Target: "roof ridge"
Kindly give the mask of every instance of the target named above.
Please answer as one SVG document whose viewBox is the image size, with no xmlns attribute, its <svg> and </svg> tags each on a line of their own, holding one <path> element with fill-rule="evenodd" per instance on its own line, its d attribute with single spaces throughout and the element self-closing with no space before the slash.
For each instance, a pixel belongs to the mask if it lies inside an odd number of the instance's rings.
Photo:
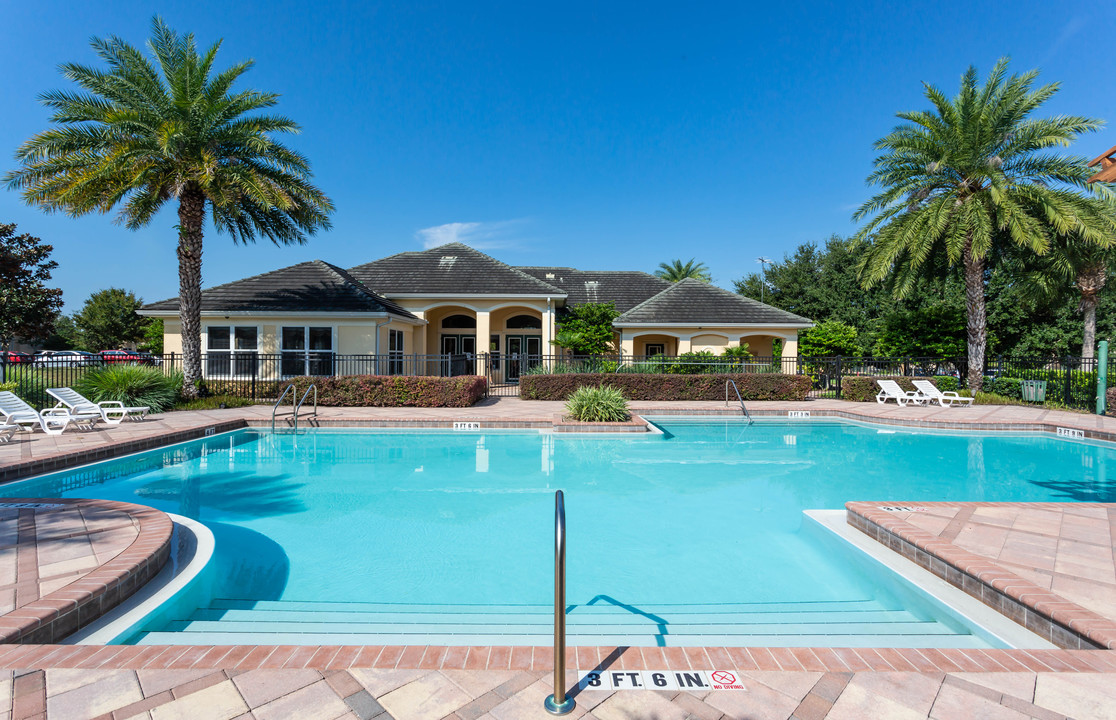
<svg viewBox="0 0 1116 720">
<path fill-rule="evenodd" d="M 479 250 L 463 243 L 459 242 L 452 242 L 435 247 L 430 250 L 434 250 L 452 245 L 460 246 L 472 252 L 489 259 L 499 265 L 532 282 L 538 283 L 547 287 L 553 290 L 558 294 L 566 295 L 566 291 L 532 276 Z"/>
<path fill-rule="evenodd" d="M 323 260 L 317 259 L 313 262 L 323 265 L 344 283 L 351 286 L 359 293 L 371 299 L 381 306 L 390 313 L 401 314 L 418 319 L 414 314 L 364 285 L 345 270 Z"/>
<path fill-rule="evenodd" d="M 746 303 L 757 307 L 771 310 L 805 322 L 811 322 L 808 318 L 756 300 L 719 286 L 694 278 L 685 278 L 672 283 L 665 289 L 624 312 L 617 320 L 621 320 L 630 314 L 634 314 L 638 310 L 644 309 L 657 300 L 662 299 L 680 288 L 693 286 L 707 288 L 715 293 L 727 296 L 736 301 Z"/>
</svg>

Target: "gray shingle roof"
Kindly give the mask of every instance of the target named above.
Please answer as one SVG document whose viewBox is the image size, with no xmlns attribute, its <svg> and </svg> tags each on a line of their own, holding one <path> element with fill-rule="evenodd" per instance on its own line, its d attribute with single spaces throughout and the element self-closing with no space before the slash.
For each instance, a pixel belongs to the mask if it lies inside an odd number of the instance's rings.
<svg viewBox="0 0 1116 720">
<path fill-rule="evenodd" d="M 253 311 L 348 312 L 387 313 L 412 319 L 416 317 L 395 303 L 371 291 L 344 270 L 321 260 L 314 260 L 202 290 L 201 311 L 220 312 L 238 312 Z M 143 306 L 144 311 L 179 312 L 179 298 L 173 298 Z"/>
<path fill-rule="evenodd" d="M 797 324 L 812 323 L 808 319 L 765 304 L 698 280 L 689 278 L 673 284 L 653 297 L 625 312 L 616 320 L 616 324 L 637 323 L 642 324 L 691 323 L 703 325 L 726 324 Z"/>
<path fill-rule="evenodd" d="M 467 294 L 564 296 L 565 292 L 559 288 L 503 263 L 462 243 L 450 243 L 424 251 L 405 252 L 352 268 L 348 271 L 358 280 L 380 294 L 441 294 L 446 293 Z"/>
<path fill-rule="evenodd" d="M 638 271 L 584 271 L 566 267 L 516 267 L 520 271 L 563 289 L 567 294 L 566 305 L 612 301 L 619 312 L 623 313 L 668 288 L 671 284 L 653 275 Z"/>
</svg>

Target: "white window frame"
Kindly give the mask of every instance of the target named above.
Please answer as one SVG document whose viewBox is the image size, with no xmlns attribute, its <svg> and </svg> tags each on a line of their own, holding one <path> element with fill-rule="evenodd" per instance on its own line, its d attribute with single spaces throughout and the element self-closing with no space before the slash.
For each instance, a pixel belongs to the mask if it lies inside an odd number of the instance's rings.
<svg viewBox="0 0 1116 720">
<path fill-rule="evenodd" d="M 405 333 L 400 329 L 395 329 L 388 327 L 388 375 L 402 375 L 403 371 L 405 348 Z M 398 348 L 392 349 L 393 341 L 398 338 Z"/>
<path fill-rule="evenodd" d="M 252 379 L 252 374 L 237 374 L 233 371 L 237 367 L 236 360 L 237 355 L 253 354 L 257 356 L 254 363 L 257 370 L 256 376 L 259 377 L 260 363 L 259 357 L 262 338 L 262 327 L 254 324 L 240 324 L 231 322 L 225 323 L 207 323 L 202 326 L 203 354 L 207 356 L 202 369 L 204 379 Z M 208 371 L 209 362 L 208 355 L 228 353 L 230 357 L 230 375 L 211 375 Z M 237 328 L 254 328 L 256 333 L 256 347 L 251 350 L 239 350 L 235 348 L 235 334 Z M 225 328 L 229 330 L 229 349 L 209 349 L 209 332 L 210 328 Z"/>
<path fill-rule="evenodd" d="M 279 355 L 279 366 L 280 376 L 285 379 L 287 378 L 307 375 L 309 370 L 310 354 L 314 353 L 321 354 L 328 353 L 333 356 L 330 365 L 336 375 L 336 363 L 337 329 L 336 325 L 318 324 L 292 324 L 284 325 L 280 323 L 277 327 L 277 347 Z M 329 328 L 331 346 L 330 350 L 312 350 L 309 346 L 309 331 L 311 327 L 316 328 Z M 283 332 L 285 328 L 301 328 L 303 332 L 304 350 L 283 350 Z M 297 375 L 283 373 L 283 362 L 286 354 L 301 354 L 303 372 Z"/>
</svg>

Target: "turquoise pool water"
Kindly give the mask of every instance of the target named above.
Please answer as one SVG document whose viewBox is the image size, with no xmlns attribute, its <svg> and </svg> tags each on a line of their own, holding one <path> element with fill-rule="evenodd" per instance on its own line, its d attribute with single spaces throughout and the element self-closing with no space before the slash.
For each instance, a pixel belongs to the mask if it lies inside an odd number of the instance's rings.
<svg viewBox="0 0 1116 720">
<path fill-rule="evenodd" d="M 298 433 L 245 430 L 5 486 L 4 496 L 93 497 L 135 502 L 200 520 L 213 530 L 217 544 L 214 596 L 234 602 L 205 607 L 195 621 L 213 623 L 253 608 L 374 611 L 390 605 L 411 614 L 438 607 L 542 607 L 552 600 L 553 490 L 565 490 L 568 521 L 568 600 L 573 605 L 618 608 L 643 619 L 668 606 L 690 609 L 735 604 L 841 608 L 872 601 L 885 611 L 908 610 L 921 621 L 934 614 L 891 591 L 878 574 L 860 567 L 813 533 L 802 531 L 802 509 L 841 508 L 847 500 L 1116 501 L 1116 449 L 1040 435 L 953 435 L 821 421 L 741 423 L 736 419 L 694 421 L 662 419 L 663 436 L 577 436 L 512 432 L 389 432 L 312 430 Z M 359 618 L 324 617 L 351 625 Z"/>
</svg>

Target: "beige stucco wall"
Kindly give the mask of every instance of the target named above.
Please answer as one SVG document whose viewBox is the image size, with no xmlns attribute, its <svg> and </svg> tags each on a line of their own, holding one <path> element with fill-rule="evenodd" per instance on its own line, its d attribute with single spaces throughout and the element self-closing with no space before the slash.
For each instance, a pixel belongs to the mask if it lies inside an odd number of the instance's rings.
<svg viewBox="0 0 1116 720">
<path fill-rule="evenodd" d="M 694 351 L 707 350 L 719 354 L 727 347 L 737 347 L 742 339 L 749 342 L 749 348 L 755 356 L 771 356 L 771 339 L 778 338 L 783 340 L 783 357 L 793 357 L 797 355 L 798 328 L 778 327 L 749 328 L 740 326 L 732 327 L 659 327 L 648 326 L 636 328 L 630 327 L 621 328 L 621 349 L 624 354 L 637 355 L 645 354 L 645 348 L 648 343 L 664 343 L 668 354 L 678 354 Z"/>
</svg>

